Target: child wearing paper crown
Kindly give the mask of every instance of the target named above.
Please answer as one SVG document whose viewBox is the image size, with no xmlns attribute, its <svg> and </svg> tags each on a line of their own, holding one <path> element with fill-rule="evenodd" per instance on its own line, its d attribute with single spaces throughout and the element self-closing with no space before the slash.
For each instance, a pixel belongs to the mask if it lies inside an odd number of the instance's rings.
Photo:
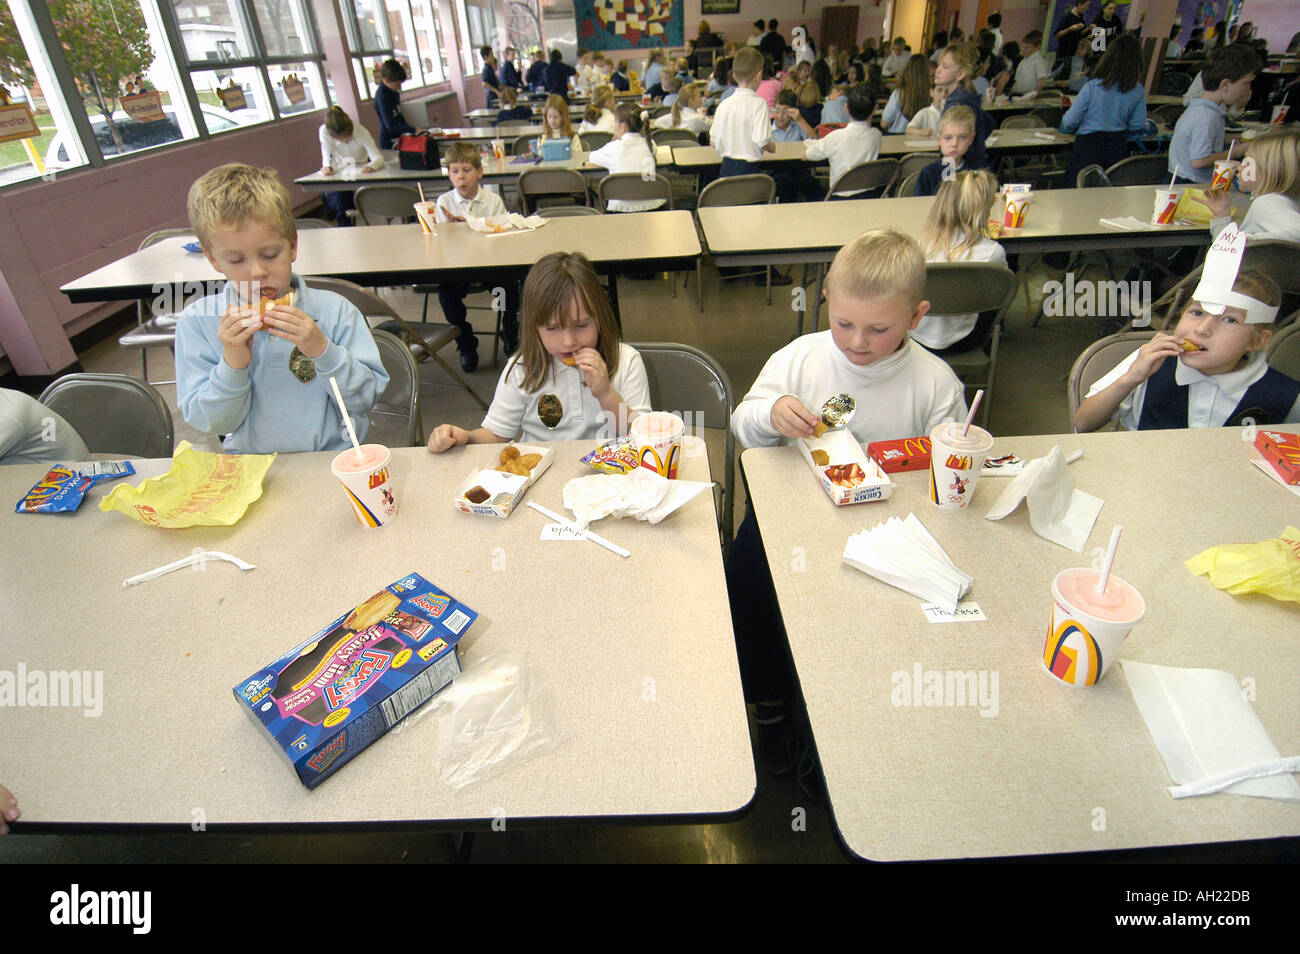
<svg viewBox="0 0 1300 954">
<path fill-rule="evenodd" d="M 1244 264 L 1234 276 L 1228 275 L 1245 245 L 1245 235 L 1225 230 L 1210 251 L 1202 277 L 1172 333 L 1159 333 L 1092 386 L 1072 420 L 1077 431 L 1093 431 L 1114 418 L 1128 430 L 1240 425 L 1248 419 L 1261 426 L 1300 422 L 1300 383 L 1267 366 L 1264 349 L 1273 334 L 1281 296 L 1277 284 L 1267 275 Z M 1214 265 L 1226 259 L 1219 249 L 1225 242 L 1239 250 L 1226 258 L 1227 270 Z"/>
<path fill-rule="evenodd" d="M 201 431 L 225 435 L 224 450 L 230 454 L 338 450 L 350 446 L 329 382 L 335 378 L 360 440 L 364 439 L 369 413 L 389 380 L 367 323 L 357 308 L 338 294 L 310 287 L 291 271 L 297 254 L 296 232 L 288 192 L 273 171 L 236 163 L 217 167 L 197 179 L 188 193 L 188 216 L 209 264 L 228 279 L 221 291 L 193 302 L 177 316 L 175 351 L 178 405 L 186 421 Z"/>
<path fill-rule="evenodd" d="M 944 361 L 911 341 L 909 335 L 930 306 L 923 298 L 926 280 L 926 262 L 916 241 L 891 229 L 863 233 L 837 252 L 824 285 L 831 330 L 802 336 L 770 357 L 732 417 L 731 428 L 743 447 L 775 446 L 813 437 L 824 401 L 843 392 L 855 397 L 858 409 L 847 429 L 859 443 L 926 435 L 939 423 L 964 419 L 967 412 L 962 384 Z M 785 717 L 791 686 L 772 578 L 753 511 L 748 507 L 727 560 L 726 574 L 745 698 L 756 705 L 760 756 L 769 773 L 780 775 L 794 767 L 793 734 Z"/>
</svg>

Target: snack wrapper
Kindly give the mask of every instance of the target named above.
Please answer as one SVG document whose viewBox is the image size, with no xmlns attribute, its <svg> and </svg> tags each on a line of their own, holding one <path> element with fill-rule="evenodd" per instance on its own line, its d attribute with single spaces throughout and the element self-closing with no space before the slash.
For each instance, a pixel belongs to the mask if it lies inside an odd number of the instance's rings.
<svg viewBox="0 0 1300 954">
<path fill-rule="evenodd" d="M 639 466 L 638 449 L 629 437 L 611 439 L 602 443 L 595 449 L 581 458 L 580 463 L 586 464 L 599 471 L 612 474 L 625 474 Z"/>
<path fill-rule="evenodd" d="M 1204 198 L 1207 192 L 1202 189 L 1189 187 L 1183 190 L 1174 214 L 1174 222 L 1209 226 L 1212 215 L 1207 206 L 1195 200 L 1199 198 Z"/>
<path fill-rule="evenodd" d="M 164 528 L 180 528 L 192 526 L 230 526 L 242 518 L 249 505 L 262 495 L 262 481 L 276 455 L 231 455 L 194 451 L 188 441 L 182 441 L 176 449 L 171 468 L 164 475 L 146 480 L 138 487 L 127 485 L 118 486 L 99 503 L 100 510 L 117 510 L 143 523 Z"/>
<path fill-rule="evenodd" d="M 80 506 L 88 489 L 98 482 L 135 474 L 134 466 L 129 461 L 104 461 L 77 465 L 59 465 L 49 470 L 46 474 L 18 503 L 15 509 L 16 513 L 51 513 L 76 511 Z"/>
<path fill-rule="evenodd" d="M 1215 586 L 1232 594 L 1260 593 L 1278 600 L 1300 603 L 1300 529 L 1288 525 L 1280 537 L 1253 543 L 1231 544 L 1212 547 L 1186 561 L 1186 566 L 1196 575 L 1208 574 L 1210 580 Z"/>
</svg>

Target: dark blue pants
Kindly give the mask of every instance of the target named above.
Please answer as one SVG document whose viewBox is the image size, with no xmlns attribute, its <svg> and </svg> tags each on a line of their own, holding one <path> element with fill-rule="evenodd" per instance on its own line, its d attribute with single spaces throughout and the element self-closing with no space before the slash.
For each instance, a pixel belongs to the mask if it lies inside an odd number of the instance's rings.
<svg viewBox="0 0 1300 954">
<path fill-rule="evenodd" d="M 793 687 L 784 629 L 768 563 L 752 507 L 747 504 L 745 517 L 736 533 L 726 564 L 726 577 L 736 645 L 745 699 L 753 704 L 788 699 Z"/>
<path fill-rule="evenodd" d="M 340 191 L 323 193 L 322 199 L 331 216 L 335 218 L 338 226 L 343 227 L 352 226 L 355 222 L 347 216 L 347 212 L 355 208 L 353 191 Z"/>
<path fill-rule="evenodd" d="M 445 283 L 438 286 L 439 301 L 448 323 L 459 328 L 460 333 L 457 343 L 460 353 L 477 354 L 477 340 L 474 332 L 468 321 L 464 299 L 470 291 L 470 285 Z M 502 337 L 509 342 L 518 342 L 518 326 L 519 288 L 514 282 L 503 284 L 505 306 L 502 318 Z"/>
<path fill-rule="evenodd" d="M 726 157 L 722 159 L 718 178 L 760 173 L 761 169 L 758 163 Z"/>
</svg>

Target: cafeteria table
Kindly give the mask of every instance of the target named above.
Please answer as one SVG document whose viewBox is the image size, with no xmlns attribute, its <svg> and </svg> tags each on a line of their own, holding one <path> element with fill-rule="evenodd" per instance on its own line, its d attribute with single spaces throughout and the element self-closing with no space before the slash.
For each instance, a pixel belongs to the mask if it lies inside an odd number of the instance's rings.
<svg viewBox="0 0 1300 954">
<path fill-rule="evenodd" d="M 1254 685 L 1252 706 L 1282 756 L 1300 753 L 1300 654 L 1294 606 L 1259 595 L 1232 596 L 1185 569 L 1183 561 L 1216 544 L 1273 538 L 1300 522 L 1300 500 L 1249 463 L 1259 456 L 1241 427 L 997 438 L 992 454 L 1037 458 L 1054 447 L 1085 452 L 1068 470 L 1077 487 L 1106 501 L 1080 555 L 1035 535 L 1024 506 L 999 522 L 984 519 L 1008 479 L 983 477 L 966 511 L 941 511 L 928 502 L 928 472 L 894 474 L 893 494 L 883 502 L 834 507 L 795 447 L 747 449 L 741 464 L 772 575 L 793 663 L 823 771 L 834 823 L 845 846 L 860 858 L 892 861 L 1064 853 L 1284 838 L 1300 836 L 1300 803 L 1223 794 L 1173 800 L 1167 789 L 1173 784 L 1127 686 L 1122 661 L 1223 670 Z M 1117 523 L 1125 527 L 1113 571 L 1144 595 L 1147 616 L 1132 630 L 1117 662 L 1096 687 L 1076 689 L 1057 682 L 1042 666 L 1053 579 L 1064 568 L 1095 565 Z M 932 624 L 918 598 L 879 581 L 840 560 L 849 536 L 911 512 L 958 566 L 976 579 L 969 595 L 988 620 Z M 928 684 L 936 671 L 946 687 L 951 672 L 984 680 L 985 699 L 950 697 L 920 705 L 918 675 Z"/>
<path fill-rule="evenodd" d="M 543 541 L 547 519 L 525 506 L 530 500 L 560 512 L 565 482 L 593 472 L 578 460 L 594 442 L 554 443 L 555 460 L 507 520 L 460 513 L 452 500 L 469 473 L 495 465 L 502 445 L 471 445 L 433 456 L 423 448 L 395 448 L 392 472 L 399 508 L 395 521 L 379 530 L 361 527 L 329 467 L 333 452 L 278 455 L 267 474 L 262 495 L 234 526 L 162 530 L 96 506 L 117 482 L 97 485 L 74 515 L 3 514 L 0 668 L 11 673 L 91 672 L 102 678 L 102 714 L 88 718 L 84 706 L 23 706 L 5 709 L 0 778 L 20 799 L 23 831 L 118 830 L 155 826 L 188 829 L 200 812 L 208 828 L 335 830 L 350 825 L 457 830 L 487 827 L 495 818 L 512 825 L 727 820 L 744 813 L 755 794 L 755 771 L 732 631 L 712 496 L 703 493 L 658 525 L 630 520 L 602 520 L 593 529 L 632 552 L 626 560 L 586 540 Z M 466 668 L 495 653 L 523 653 L 531 682 L 549 692 L 557 746 L 525 758 L 507 759 L 497 775 L 457 789 L 442 779 L 437 714 L 394 729 L 311 792 L 235 702 L 231 688 L 382 588 L 412 571 L 420 574 L 480 614 L 460 645 Z M 228 552 L 257 566 L 249 572 L 217 561 L 125 588 L 122 579 L 190 555 L 198 548 Z M 44 465 L 0 467 L 0 495 L 14 503 L 43 476 Z M 707 454 L 684 456 L 683 478 L 709 481 Z M 168 469 L 168 460 L 137 461 L 134 483 Z"/>
</svg>

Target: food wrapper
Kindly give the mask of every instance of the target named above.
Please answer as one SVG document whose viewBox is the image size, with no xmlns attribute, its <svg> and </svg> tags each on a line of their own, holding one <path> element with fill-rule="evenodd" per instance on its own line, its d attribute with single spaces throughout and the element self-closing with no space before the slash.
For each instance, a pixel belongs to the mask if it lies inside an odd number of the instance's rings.
<svg viewBox="0 0 1300 954">
<path fill-rule="evenodd" d="M 188 441 L 182 441 L 176 449 L 171 468 L 164 475 L 146 480 L 138 487 L 127 484 L 117 487 L 99 503 L 101 511 L 118 510 L 143 523 L 166 528 L 180 528 L 192 526 L 230 526 L 242 518 L 249 504 L 260 498 L 262 491 L 262 480 L 277 455 L 231 455 L 194 451 Z"/>
<path fill-rule="evenodd" d="M 1196 200 L 1205 198 L 1206 190 L 1188 187 L 1182 192 L 1174 214 L 1175 222 L 1208 226 L 1212 218 L 1212 214 L 1207 206 Z"/>
<path fill-rule="evenodd" d="M 466 216 L 466 222 L 473 231 L 488 234 L 503 234 L 514 232 L 535 230 L 547 224 L 547 219 L 539 215 L 535 215 L 527 217 L 517 213 L 509 213 L 505 215 L 485 217 L 473 216 Z"/>
<path fill-rule="evenodd" d="M 134 466 L 129 461 L 103 461 L 77 465 L 59 465 L 50 469 L 38 483 L 19 501 L 15 509 L 16 513 L 52 513 L 76 511 L 80 506 L 88 489 L 98 482 L 135 474 Z"/>
<path fill-rule="evenodd" d="M 595 449 L 581 458 L 580 463 L 586 464 L 599 471 L 611 474 L 625 474 L 639 466 L 639 458 L 638 449 L 630 438 L 624 437 L 603 442 Z"/>
<path fill-rule="evenodd" d="M 1300 529 L 1288 525 L 1280 537 L 1253 543 L 1231 544 L 1212 547 L 1186 561 L 1186 566 L 1196 575 L 1208 574 L 1213 585 L 1234 595 L 1261 593 L 1282 601 L 1300 602 Z"/>
</svg>

